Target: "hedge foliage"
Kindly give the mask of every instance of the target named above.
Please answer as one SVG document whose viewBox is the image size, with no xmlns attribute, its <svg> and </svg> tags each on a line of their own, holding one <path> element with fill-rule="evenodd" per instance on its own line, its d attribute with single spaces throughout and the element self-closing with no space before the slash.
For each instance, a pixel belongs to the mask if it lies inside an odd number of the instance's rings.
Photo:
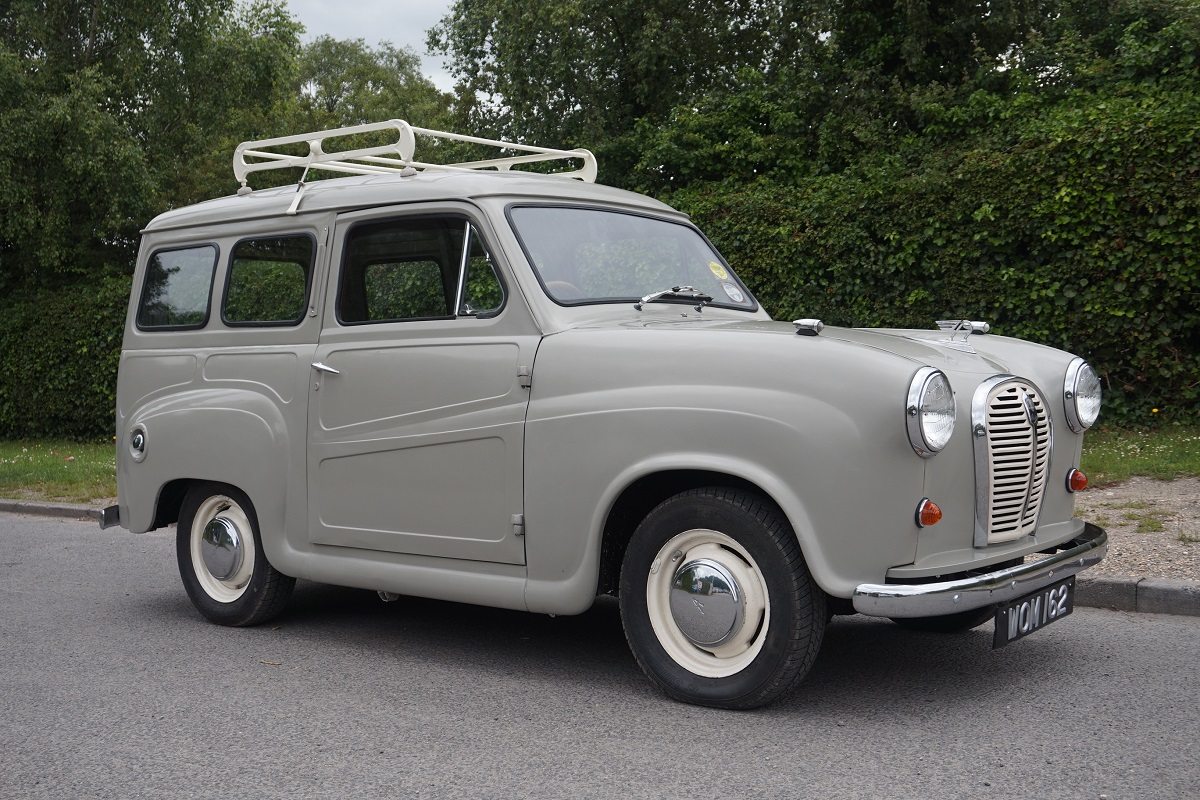
<svg viewBox="0 0 1200 800">
<path fill-rule="evenodd" d="M 68 437 L 79 438 L 111 437 L 114 427 L 116 377 L 130 287 L 129 277 L 111 276 L 93 282 L 27 296 L 8 296 L 0 305 L 0 340 L 5 344 L 0 353 L 0 438 Z"/>
<path fill-rule="evenodd" d="M 1105 418 L 1128 423 L 1149 422 L 1153 407 L 1164 412 L 1157 419 L 1194 418 L 1200 413 L 1200 96 L 1193 90 L 1158 90 L 1117 95 L 1081 92 L 1011 120 L 996 120 L 987 137 L 936 148 L 914 161 L 899 157 L 877 161 L 869 168 L 800 180 L 791 186 L 764 179 L 747 186 L 700 184 L 673 194 L 674 203 L 692 213 L 773 315 L 779 318 L 816 317 L 838 325 L 932 327 L 935 319 L 962 318 L 989 320 L 997 333 L 1030 339 L 1084 355 L 1099 369 L 1106 387 Z"/>
</svg>

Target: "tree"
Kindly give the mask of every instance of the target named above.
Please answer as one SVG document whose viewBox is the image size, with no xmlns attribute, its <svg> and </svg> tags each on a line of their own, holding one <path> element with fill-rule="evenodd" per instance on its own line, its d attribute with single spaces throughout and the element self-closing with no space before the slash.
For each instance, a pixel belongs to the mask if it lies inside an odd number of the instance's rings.
<svg viewBox="0 0 1200 800">
<path fill-rule="evenodd" d="M 234 143 L 262 132 L 290 97 L 301 29 L 280 2 L 260 2 L 236 8 L 231 0 L 131 0 L 119 3 L 16 0 L 0 13 L 0 288 L 32 290 L 95 277 L 96 271 L 130 272 L 139 228 L 160 210 L 210 197 L 218 185 L 233 188 L 228 165 Z"/>
<path fill-rule="evenodd" d="M 340 125 L 358 124 L 400 118 L 422 127 L 437 127 L 445 124 L 450 98 L 438 90 L 420 71 L 420 59 L 413 51 L 396 47 L 386 42 L 370 49 L 362 39 L 338 40 L 322 35 L 306 46 L 301 54 L 298 73 L 298 95 L 310 130 L 318 130 Z"/>
<path fill-rule="evenodd" d="M 763 61 L 772 47 L 770 16 L 775 4 L 741 0 L 722 2 L 718 0 L 585 0 L 548 4 L 500 0 L 458 0 L 444 19 L 429 34 L 430 49 L 448 55 L 455 78 L 458 123 L 474 130 L 551 146 L 588 146 L 606 155 L 601 163 L 608 181 L 618 180 L 622 166 L 633 163 L 631 136 L 637 120 L 661 117 L 671 108 L 731 79 L 738 66 Z"/>
</svg>

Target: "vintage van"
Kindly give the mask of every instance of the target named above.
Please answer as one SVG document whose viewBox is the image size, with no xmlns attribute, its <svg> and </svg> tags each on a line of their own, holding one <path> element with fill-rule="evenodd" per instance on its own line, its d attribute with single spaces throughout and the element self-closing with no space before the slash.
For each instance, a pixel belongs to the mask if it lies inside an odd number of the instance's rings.
<svg viewBox="0 0 1200 800">
<path fill-rule="evenodd" d="M 1083 433 L 1099 415 L 1100 383 L 1091 366 L 1068 352 L 990 334 L 987 324 L 955 319 L 921 331 L 828 328 L 816 319 L 775 322 L 688 217 L 651 198 L 595 184 L 596 160 L 587 150 L 554 150 L 421 129 L 394 121 L 245 143 L 234 154 L 238 194 L 161 214 L 144 230 L 125 327 L 117 395 L 118 504 L 103 520 L 141 533 L 177 523 L 177 559 L 185 589 L 202 615 L 222 625 L 253 625 L 283 612 L 296 579 L 550 614 L 578 614 L 604 593 L 616 594 L 630 647 L 649 677 L 673 698 L 714 706 L 743 709 L 768 703 L 800 681 L 814 662 L 830 615 L 859 612 L 925 630 L 960 631 L 995 620 L 994 645 L 1002 646 L 1071 614 L 1074 576 L 1105 556 L 1106 533 L 1073 515 Z M 461 143 L 503 148 L 497 158 L 435 165 L 415 158 L 417 139 L 434 154 Z M 299 184 L 251 191 L 248 178 L 273 169 L 304 169 Z M 305 182 L 315 168 L 350 176 Z"/>
</svg>

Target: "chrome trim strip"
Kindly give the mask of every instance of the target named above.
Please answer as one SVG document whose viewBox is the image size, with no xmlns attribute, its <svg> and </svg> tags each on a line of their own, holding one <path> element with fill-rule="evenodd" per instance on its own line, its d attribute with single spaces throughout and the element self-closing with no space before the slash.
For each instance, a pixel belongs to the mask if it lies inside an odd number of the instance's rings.
<svg viewBox="0 0 1200 800">
<path fill-rule="evenodd" d="M 1107 532 L 1093 524 L 1085 523 L 1084 531 L 1079 537 L 1060 546 L 1067 548 L 1045 559 L 962 579 L 922 584 L 862 584 L 856 587 L 852 599 L 855 610 L 863 615 L 902 618 L 939 616 L 1007 602 L 1077 573 L 1100 562 L 1107 553 Z"/>
<path fill-rule="evenodd" d="M 463 245 L 463 249 L 460 261 L 460 267 L 457 284 L 454 309 L 453 313 L 456 317 L 462 315 L 462 304 L 464 299 L 465 281 L 466 272 L 468 266 L 472 235 L 472 227 L 469 220 L 465 222 L 465 229 Z"/>
<path fill-rule="evenodd" d="M 989 394 L 999 385 L 1016 377 L 1010 374 L 1000 374 L 987 379 L 978 385 L 972 397 L 971 414 L 971 427 L 974 455 L 975 477 L 975 516 L 973 542 L 974 547 L 987 547 L 988 525 L 987 513 L 991 488 L 990 481 L 987 416 Z"/>
</svg>

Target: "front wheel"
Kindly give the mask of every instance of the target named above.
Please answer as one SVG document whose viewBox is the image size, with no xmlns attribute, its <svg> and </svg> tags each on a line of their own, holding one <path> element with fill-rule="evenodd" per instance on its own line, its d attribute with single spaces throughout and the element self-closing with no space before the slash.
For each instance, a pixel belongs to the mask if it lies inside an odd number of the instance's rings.
<svg viewBox="0 0 1200 800">
<path fill-rule="evenodd" d="M 670 696 L 685 702 L 724 708 L 747 709 L 765 705 L 786 692 L 807 674 L 818 653 L 826 622 L 825 596 L 812 580 L 791 527 L 774 506 L 747 492 L 716 487 L 689 491 L 670 498 L 651 511 L 635 531 L 623 559 L 620 586 L 621 617 L 631 649 L 646 674 Z"/>
<path fill-rule="evenodd" d="M 232 626 L 249 626 L 269 620 L 283 611 L 294 586 L 294 579 L 275 570 L 263 552 L 256 514 L 248 497 L 234 487 L 213 483 L 194 485 L 183 500 L 177 526 L 177 559 L 184 586 L 195 607 L 212 622 Z"/>
</svg>

